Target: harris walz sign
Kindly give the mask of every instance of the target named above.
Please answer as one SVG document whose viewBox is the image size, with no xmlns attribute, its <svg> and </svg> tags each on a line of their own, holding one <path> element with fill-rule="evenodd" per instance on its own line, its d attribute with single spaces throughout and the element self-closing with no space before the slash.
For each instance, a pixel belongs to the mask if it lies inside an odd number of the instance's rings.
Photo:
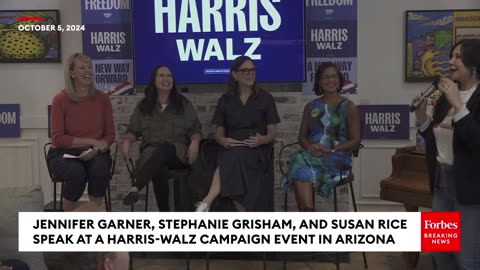
<svg viewBox="0 0 480 270">
<path fill-rule="evenodd" d="M 362 138 L 366 140 L 386 139 L 401 140 L 409 140 L 409 105 L 359 105 L 358 108 L 362 122 L 364 123 Z"/>
</svg>

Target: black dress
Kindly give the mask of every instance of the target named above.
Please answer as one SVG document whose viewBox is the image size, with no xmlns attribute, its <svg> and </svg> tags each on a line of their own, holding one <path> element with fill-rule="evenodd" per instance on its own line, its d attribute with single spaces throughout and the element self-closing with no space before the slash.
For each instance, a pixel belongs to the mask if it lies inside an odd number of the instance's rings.
<svg viewBox="0 0 480 270">
<path fill-rule="evenodd" d="M 220 173 L 221 185 L 221 191 L 220 196 L 229 198 L 238 201 L 249 211 L 269 211 L 269 207 L 268 196 L 262 195 L 269 192 L 265 188 L 274 188 L 267 185 L 268 180 L 265 176 L 267 171 L 272 149 L 270 145 L 263 145 L 258 147 L 253 148 L 242 146 L 231 147 L 228 149 L 222 148 L 219 153 L 218 160 L 218 165 Z M 257 133 L 263 135 L 267 135 L 267 125 L 272 124 L 278 124 L 280 121 L 272 95 L 264 91 L 259 90 L 256 95 L 252 94 L 248 99 L 244 106 L 238 94 L 232 94 L 228 93 L 223 95 L 218 102 L 212 123 L 225 128 L 226 137 L 242 141 Z"/>
</svg>

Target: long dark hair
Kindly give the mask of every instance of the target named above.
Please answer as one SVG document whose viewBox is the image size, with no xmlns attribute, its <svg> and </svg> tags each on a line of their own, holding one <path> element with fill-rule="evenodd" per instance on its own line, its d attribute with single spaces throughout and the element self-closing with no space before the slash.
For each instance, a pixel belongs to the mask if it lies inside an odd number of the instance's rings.
<svg viewBox="0 0 480 270">
<path fill-rule="evenodd" d="M 326 69 L 330 68 L 334 68 L 336 72 L 339 79 L 339 87 L 338 92 L 340 92 L 344 85 L 344 77 L 343 75 L 338 68 L 333 62 L 323 62 L 318 68 L 315 74 L 315 77 L 313 89 L 312 89 L 315 94 L 319 96 L 323 94 L 323 90 L 320 86 L 320 79 Z"/>
<path fill-rule="evenodd" d="M 238 82 L 233 76 L 233 72 L 238 72 L 238 69 L 239 71 L 241 65 L 247 61 L 252 61 L 250 62 L 254 63 L 252 59 L 248 56 L 238 56 L 232 63 L 230 70 L 229 76 L 228 89 L 227 93 L 230 94 L 238 94 L 239 92 Z M 261 90 L 256 87 L 256 80 L 252 87 L 252 92 L 254 97 L 255 95 Z"/>
<path fill-rule="evenodd" d="M 160 66 L 155 67 L 151 74 L 151 78 L 149 83 L 145 89 L 145 96 L 140 102 L 140 111 L 144 114 L 148 115 L 152 115 L 154 109 L 158 102 L 158 96 L 155 81 L 156 76 L 159 69 L 163 67 L 167 68 L 171 71 L 169 67 L 162 65 L 158 65 Z M 183 113 L 184 109 L 183 105 L 183 101 L 184 97 L 178 91 L 176 85 L 175 79 L 172 72 L 172 77 L 173 81 L 172 84 L 172 88 L 169 94 L 168 100 L 169 102 L 169 107 L 174 108 L 175 112 L 179 114 Z"/>
<path fill-rule="evenodd" d="M 480 39 L 464 39 L 459 41 L 453 45 L 449 54 L 450 58 L 452 58 L 454 49 L 461 45 L 461 53 L 462 61 L 466 68 L 471 72 L 476 74 L 476 78 L 480 80 Z M 433 114 L 433 123 L 436 125 L 443 121 L 451 107 L 445 95 L 442 93 L 434 107 Z M 457 84 L 461 84 L 458 81 Z"/>
</svg>

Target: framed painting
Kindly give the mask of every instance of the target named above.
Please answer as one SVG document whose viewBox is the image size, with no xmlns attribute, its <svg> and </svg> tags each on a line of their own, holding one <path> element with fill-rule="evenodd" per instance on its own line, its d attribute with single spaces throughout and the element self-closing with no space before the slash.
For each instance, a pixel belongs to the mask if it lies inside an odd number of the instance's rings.
<svg viewBox="0 0 480 270">
<path fill-rule="evenodd" d="M 467 38 L 480 38 L 480 10 L 410 10 L 406 12 L 406 49 L 405 80 L 408 82 L 426 82 L 432 81 L 435 76 L 446 76 L 449 72 L 449 53 L 452 47 L 457 41 Z"/>
<path fill-rule="evenodd" d="M 60 31 L 56 31 L 59 24 L 59 10 L 2 10 L 0 13 L 0 63 L 57 63 L 61 62 Z"/>
</svg>

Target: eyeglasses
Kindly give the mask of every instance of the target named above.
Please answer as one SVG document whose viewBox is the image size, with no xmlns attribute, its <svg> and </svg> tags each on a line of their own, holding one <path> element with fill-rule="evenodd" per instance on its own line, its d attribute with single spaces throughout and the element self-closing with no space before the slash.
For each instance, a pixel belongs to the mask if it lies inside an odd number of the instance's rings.
<svg viewBox="0 0 480 270">
<path fill-rule="evenodd" d="M 324 81 L 331 80 L 337 80 L 339 79 L 338 75 L 333 75 L 329 76 L 323 76 L 319 78 L 322 80 L 326 80 Z"/>
<path fill-rule="evenodd" d="M 243 69 L 242 69 L 237 70 L 243 74 L 243 75 L 256 74 L 256 68 L 253 68 L 249 69 L 245 68 Z"/>
</svg>

